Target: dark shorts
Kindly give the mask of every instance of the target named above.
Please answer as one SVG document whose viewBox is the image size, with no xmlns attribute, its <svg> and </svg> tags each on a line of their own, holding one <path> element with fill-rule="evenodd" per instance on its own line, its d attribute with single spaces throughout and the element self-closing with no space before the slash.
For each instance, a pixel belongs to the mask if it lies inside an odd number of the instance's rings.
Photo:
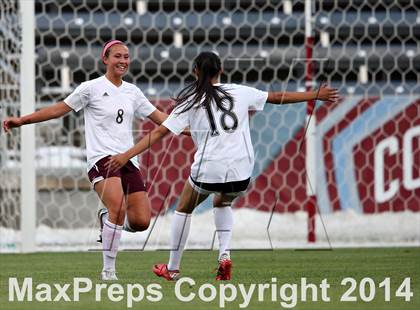
<svg viewBox="0 0 420 310">
<path fill-rule="evenodd" d="M 250 182 L 250 178 L 244 180 L 222 183 L 208 183 L 195 181 L 190 175 L 189 182 L 193 189 L 202 194 L 220 193 L 233 196 L 238 196 L 244 194 L 246 191 Z"/>
<path fill-rule="evenodd" d="M 110 171 L 105 168 L 105 163 L 109 161 L 110 155 L 97 161 L 95 165 L 89 170 L 88 175 L 90 180 L 93 185 L 98 182 L 107 178 L 112 177 L 117 177 L 121 178 L 122 185 L 124 194 L 128 194 L 136 192 L 147 191 L 139 169 L 130 161 L 126 162 L 128 163 L 120 169 L 115 171 Z"/>
</svg>

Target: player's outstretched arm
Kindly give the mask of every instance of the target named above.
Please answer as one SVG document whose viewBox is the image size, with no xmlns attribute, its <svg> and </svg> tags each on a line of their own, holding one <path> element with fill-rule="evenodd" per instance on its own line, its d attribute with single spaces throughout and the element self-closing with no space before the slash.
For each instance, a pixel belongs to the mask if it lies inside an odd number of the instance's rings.
<svg viewBox="0 0 420 310">
<path fill-rule="evenodd" d="M 157 109 L 149 115 L 148 118 L 154 122 L 155 124 L 160 125 L 165 121 L 168 116 L 166 113 L 160 111 L 160 110 Z M 184 135 L 191 136 L 190 130 L 189 129 L 185 129 L 182 133 Z"/>
<path fill-rule="evenodd" d="M 9 132 L 13 128 L 19 127 L 23 125 L 41 122 L 52 119 L 60 117 L 64 115 L 72 110 L 64 101 L 60 101 L 55 104 L 45 108 L 39 110 L 33 113 L 20 117 L 9 117 L 4 120 L 3 124 L 3 128 L 5 132 Z"/>
<path fill-rule="evenodd" d="M 165 121 L 168 116 L 166 113 L 162 112 L 158 109 L 157 109 L 149 115 L 148 118 L 154 122 L 155 124 L 160 125 Z"/>
<path fill-rule="evenodd" d="M 131 158 L 140 154 L 167 135 L 169 131 L 165 126 L 161 125 L 156 128 L 149 134 L 145 136 L 135 145 L 124 153 L 112 156 L 110 160 L 106 163 L 105 167 L 111 170 L 115 170 L 119 169 L 125 165 Z"/>
<path fill-rule="evenodd" d="M 285 104 L 303 102 L 311 100 L 333 101 L 333 102 L 337 101 L 339 97 L 338 90 L 336 89 L 325 86 L 321 86 L 319 90 L 310 91 L 306 92 L 268 92 L 267 102 L 274 104 Z"/>
</svg>

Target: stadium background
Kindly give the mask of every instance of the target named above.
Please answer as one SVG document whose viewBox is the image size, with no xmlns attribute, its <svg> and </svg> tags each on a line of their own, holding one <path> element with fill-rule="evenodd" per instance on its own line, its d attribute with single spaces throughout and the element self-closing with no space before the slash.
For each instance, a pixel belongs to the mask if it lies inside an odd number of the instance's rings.
<svg viewBox="0 0 420 310">
<path fill-rule="evenodd" d="M 315 176 L 317 203 L 316 232 L 317 246 L 418 245 L 420 240 L 420 155 L 419 78 L 420 0 L 387 1 L 325 1 L 312 1 L 313 48 L 312 57 L 314 89 L 323 81 L 340 90 L 342 99 L 337 105 L 317 102 L 313 117 L 317 122 Z M 26 77 L 35 81 L 35 105 L 40 108 L 63 98 L 82 82 L 100 76 L 105 70 L 99 58 L 103 43 L 111 39 L 120 39 L 129 45 L 132 61 L 126 80 L 135 83 L 162 110 L 169 112 L 172 106 L 169 98 L 192 79 L 192 60 L 200 51 L 209 50 L 219 53 L 225 70 L 221 81 L 247 84 L 264 90 L 281 91 L 305 90 L 306 59 L 304 1 L 209 1 L 199 0 L 161 1 L 125 0 L 117 1 L 48 0 L 35 2 L 35 75 Z M 233 246 L 239 248 L 308 247 L 306 203 L 305 134 L 306 104 L 267 106 L 263 112 L 251 115 L 252 138 L 256 155 L 256 162 L 249 193 L 235 203 L 235 230 Z M 36 249 L 94 249 L 97 230 L 95 215 L 100 205 L 86 178 L 83 121 L 83 113 L 71 113 L 65 117 L 35 126 L 36 151 L 32 154 L 36 167 Z M 170 215 L 188 172 L 194 147 L 188 136 L 164 140 L 141 158 L 154 213 L 159 216 L 147 233 L 124 236 L 124 245 L 129 248 L 148 249 L 167 247 Z M 14 130 L 12 135 L 0 135 L 0 252 L 19 251 L 22 237 L 21 181 L 21 152 L 19 130 Z M 21 87 L 20 56 L 22 49 L 20 1 L 2 0 L 0 26 L 0 82 L 1 118 L 20 112 Z M 189 247 L 213 248 L 214 236 L 209 201 L 198 209 Z M 153 128 L 152 123 L 139 123 L 135 135 L 140 137 Z"/>
</svg>

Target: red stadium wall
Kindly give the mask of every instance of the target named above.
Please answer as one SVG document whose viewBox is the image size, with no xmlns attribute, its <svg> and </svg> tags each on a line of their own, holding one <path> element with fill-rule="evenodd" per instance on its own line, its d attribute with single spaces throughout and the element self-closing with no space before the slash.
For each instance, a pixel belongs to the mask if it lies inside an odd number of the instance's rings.
<svg viewBox="0 0 420 310">
<path fill-rule="evenodd" d="M 379 128 L 371 135 L 362 140 L 358 146 L 354 148 L 354 161 L 356 165 L 356 177 L 359 195 L 363 203 L 364 212 L 369 213 L 387 211 L 402 211 L 406 210 L 419 211 L 420 200 L 420 188 L 408 189 L 404 186 L 404 178 L 408 178 L 404 169 L 404 152 L 410 152 L 413 160 L 410 172 L 415 180 L 420 178 L 420 137 L 415 138 L 410 140 L 412 151 L 403 147 L 404 138 L 409 130 L 414 128 L 420 126 L 420 119 L 418 113 L 420 101 L 416 101 L 403 111 L 396 116 L 395 119 L 388 121 L 383 127 Z M 371 152 L 372 147 L 375 148 L 381 142 L 385 142 L 385 138 L 391 141 L 397 141 L 398 148 L 394 155 L 386 151 L 378 156 L 383 156 L 383 167 L 378 167 L 378 163 L 375 163 L 375 155 L 378 151 Z M 375 173 L 384 175 L 384 190 L 389 192 L 392 183 L 396 184 L 395 189 L 389 193 L 393 195 L 384 202 L 378 202 L 375 196 Z"/>
</svg>

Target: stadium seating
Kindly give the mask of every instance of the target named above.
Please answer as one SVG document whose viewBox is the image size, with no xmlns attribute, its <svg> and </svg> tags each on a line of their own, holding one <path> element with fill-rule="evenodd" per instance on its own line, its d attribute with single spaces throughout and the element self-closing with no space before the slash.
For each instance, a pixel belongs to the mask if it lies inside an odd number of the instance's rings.
<svg viewBox="0 0 420 310">
<path fill-rule="evenodd" d="M 225 79 L 232 82 L 245 82 L 258 86 L 277 78 L 292 89 L 302 86 L 304 65 L 295 65 L 292 71 L 292 81 L 287 81 L 294 57 L 305 57 L 304 38 L 304 10 L 303 1 L 293 1 L 293 14 L 284 14 L 281 1 L 225 1 L 218 3 L 202 1 L 146 1 L 146 11 L 138 13 L 137 1 L 124 0 L 116 2 L 109 0 L 98 2 L 77 0 L 67 4 L 62 1 L 50 2 L 38 1 L 36 7 L 38 68 L 40 77 L 37 81 L 37 88 L 44 91 L 45 96 L 41 96 L 41 101 L 63 96 L 59 91 L 51 91 L 52 86 L 48 77 L 56 76 L 56 69 L 64 64 L 70 67 L 72 85 L 76 86 L 85 80 L 98 74 L 98 59 L 103 43 L 112 38 L 121 39 L 130 45 L 133 61 L 130 72 L 129 80 L 134 81 L 151 96 L 168 97 L 191 79 L 191 60 L 197 53 L 197 48 L 217 51 L 222 56 L 227 73 Z M 417 13 L 420 1 L 388 1 L 336 1 L 317 1 L 315 13 L 315 36 L 314 57 L 335 59 L 319 66 L 315 63 L 315 74 L 318 79 L 329 78 L 331 83 L 345 92 L 350 87 L 357 93 L 375 94 L 379 91 L 387 94 L 394 93 L 401 83 L 416 88 L 420 66 L 420 57 L 417 53 L 417 42 L 420 37 L 420 23 Z M 365 63 L 368 67 L 370 79 L 380 86 L 373 88 L 358 86 L 358 67 Z M 321 32 L 328 33 L 330 45 L 323 47 L 320 41 Z M 182 35 L 182 46 L 175 47 L 175 33 Z M 253 62 L 230 59 L 256 57 Z M 63 57 L 63 50 L 69 51 L 69 56 Z"/>
</svg>

